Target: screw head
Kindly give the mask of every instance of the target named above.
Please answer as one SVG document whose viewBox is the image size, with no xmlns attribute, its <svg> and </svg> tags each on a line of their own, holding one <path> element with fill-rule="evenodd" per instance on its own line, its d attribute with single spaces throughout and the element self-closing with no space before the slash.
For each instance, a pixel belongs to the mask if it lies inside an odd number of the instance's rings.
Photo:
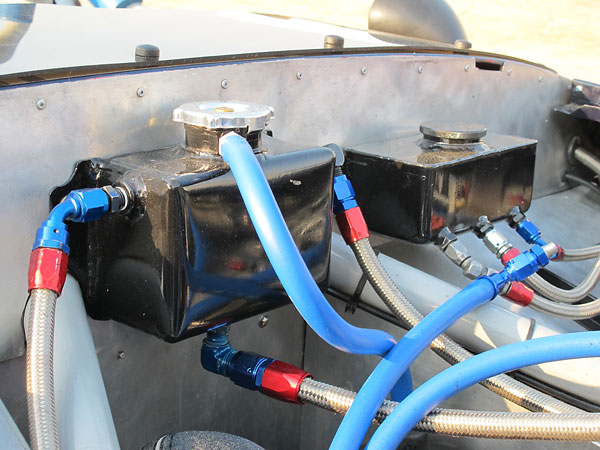
<svg viewBox="0 0 600 450">
<path fill-rule="evenodd" d="M 367 74 L 367 70 L 366 66 L 363 66 L 361 69 L 361 73 L 362 75 L 366 75 Z"/>
<path fill-rule="evenodd" d="M 467 63 L 464 68 L 465 72 L 468 72 L 469 70 L 469 66 Z"/>
<path fill-rule="evenodd" d="M 38 99 L 36 103 L 36 108 L 39 110 L 43 110 L 45 108 L 46 104 L 45 100 L 43 99 Z"/>
<path fill-rule="evenodd" d="M 296 78 L 299 80 L 301 80 L 303 77 L 303 73 L 300 71 L 299 70 L 296 74 Z"/>
<path fill-rule="evenodd" d="M 423 72 L 423 68 L 422 66 L 418 66 L 418 73 L 422 73 Z"/>
<path fill-rule="evenodd" d="M 145 93 L 144 89 L 141 87 L 137 89 L 136 94 L 139 97 L 143 97 Z"/>
<path fill-rule="evenodd" d="M 227 89 L 229 87 L 229 83 L 227 79 L 223 79 L 221 83 L 221 87 L 224 89 Z"/>
<path fill-rule="evenodd" d="M 269 316 L 267 315 L 262 315 L 259 320 L 258 325 L 261 328 L 265 328 L 268 324 L 269 320 Z"/>
</svg>

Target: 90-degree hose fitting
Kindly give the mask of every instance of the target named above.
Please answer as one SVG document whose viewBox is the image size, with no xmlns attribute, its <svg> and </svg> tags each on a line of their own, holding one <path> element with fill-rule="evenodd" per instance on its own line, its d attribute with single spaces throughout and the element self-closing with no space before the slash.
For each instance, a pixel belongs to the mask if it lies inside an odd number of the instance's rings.
<svg viewBox="0 0 600 450">
<path fill-rule="evenodd" d="M 504 269 L 500 272 L 477 278 L 489 280 L 494 285 L 495 295 L 504 295 L 506 286 L 512 282 L 519 282 L 527 278 L 549 263 L 549 254 L 557 248 L 554 244 L 549 244 L 543 247 L 536 245 L 532 247 L 529 251 L 520 254 L 511 260 L 507 262 Z"/>
<path fill-rule="evenodd" d="M 252 353 L 240 351 L 233 349 L 228 339 L 228 326 L 223 326 L 208 332 L 203 342 L 201 353 L 201 363 L 206 370 L 227 377 L 237 385 L 250 390 L 257 390 L 264 394 L 283 401 L 299 404 L 303 403 L 298 399 L 298 394 L 302 381 L 311 375 L 307 372 L 287 363 Z"/>
<path fill-rule="evenodd" d="M 107 186 L 102 188 L 83 189 L 70 192 L 63 201 L 53 208 L 47 219 L 36 232 L 36 237 L 30 259 L 28 275 L 29 285 L 29 292 L 33 289 L 49 289 L 60 295 L 66 279 L 69 251 L 69 235 L 66 220 L 83 223 L 97 220 L 109 213 L 119 211 L 125 208 L 128 202 L 128 197 L 125 191 L 118 187 Z"/>
<path fill-rule="evenodd" d="M 545 246 L 547 242 L 541 238 L 541 231 L 534 223 L 527 219 L 525 215 L 519 206 L 515 206 L 510 212 L 507 219 L 509 226 L 517 231 L 517 232 L 527 243 L 541 246 Z M 558 260 L 562 259 L 563 251 L 561 247 L 555 244 L 557 249 L 556 253 L 549 257 L 554 260 Z"/>
<path fill-rule="evenodd" d="M 521 281 L 529 277 L 538 271 L 542 267 L 546 266 L 550 260 L 550 255 L 556 254 L 556 245 L 552 243 L 543 246 L 535 245 L 529 250 L 516 256 L 505 264 L 505 269 L 502 271 L 507 273 L 511 281 Z"/>
</svg>

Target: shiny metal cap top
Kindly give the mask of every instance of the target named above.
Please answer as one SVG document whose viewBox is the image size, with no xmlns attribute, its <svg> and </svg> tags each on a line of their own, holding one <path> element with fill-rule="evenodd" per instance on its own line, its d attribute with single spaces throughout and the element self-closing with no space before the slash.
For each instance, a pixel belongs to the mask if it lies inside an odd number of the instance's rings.
<svg viewBox="0 0 600 450">
<path fill-rule="evenodd" d="M 272 107 L 258 104 L 254 104 L 234 101 L 205 101 L 184 104 L 173 110 L 173 121 L 185 123 L 184 124 L 213 130 L 216 129 L 242 129 L 247 128 L 248 132 L 259 131 L 265 128 L 270 121 L 274 116 L 274 111 Z"/>
<path fill-rule="evenodd" d="M 421 133 L 427 138 L 448 140 L 467 141 L 476 141 L 487 135 L 487 127 L 477 123 L 450 121 L 429 121 L 421 124 L 420 129 Z"/>
</svg>

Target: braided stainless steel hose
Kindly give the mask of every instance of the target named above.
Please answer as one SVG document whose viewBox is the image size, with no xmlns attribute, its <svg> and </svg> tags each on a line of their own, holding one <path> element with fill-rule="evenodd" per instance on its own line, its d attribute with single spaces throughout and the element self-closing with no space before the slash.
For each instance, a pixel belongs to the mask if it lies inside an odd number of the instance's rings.
<svg viewBox="0 0 600 450">
<path fill-rule="evenodd" d="M 600 439 L 600 413 L 561 413 L 557 414 L 465 411 L 448 409 L 435 409 L 421 420 L 414 429 L 418 431 L 443 434 L 458 437 L 472 437 L 497 439 L 579 441 L 595 441 Z M 301 384 L 298 397 L 301 401 L 340 414 L 346 414 L 355 398 L 355 392 L 307 378 Z M 386 400 L 379 409 L 375 417 L 375 422 L 381 423 L 399 403 Z"/>
<path fill-rule="evenodd" d="M 424 317 L 400 291 L 383 267 L 372 248 L 368 239 L 359 240 L 350 245 L 360 266 L 364 272 L 370 284 L 392 312 L 407 328 L 411 328 Z M 554 398 L 538 391 L 506 375 L 499 375 L 480 383 L 485 387 L 510 401 L 531 411 L 540 412 L 565 412 L 576 413 L 581 411 Z M 450 364 L 455 364 L 474 355 L 444 334 L 442 334 L 431 344 L 430 348 Z"/>
<path fill-rule="evenodd" d="M 557 302 L 570 304 L 581 300 L 588 296 L 600 279 L 600 257 L 598 257 L 594 265 L 583 281 L 577 286 L 572 289 L 562 289 L 555 286 L 543 279 L 540 275 L 536 274 L 532 275 L 523 282 L 542 296 Z"/>
<path fill-rule="evenodd" d="M 30 299 L 30 309 L 28 322 L 27 343 L 27 399 L 30 435 L 31 446 L 32 450 L 59 450 L 59 442 L 55 408 L 53 362 L 54 325 L 57 295 L 54 291 L 47 289 L 32 289 Z"/>
<path fill-rule="evenodd" d="M 588 168 L 593 171 L 596 175 L 600 175 L 600 160 L 590 153 L 581 147 L 576 147 L 573 152 L 575 159 Z"/>
<path fill-rule="evenodd" d="M 530 306 L 539 311 L 558 317 L 576 320 L 582 320 L 591 318 L 600 315 L 600 299 L 597 299 L 591 302 L 583 304 L 575 305 L 555 302 L 544 298 L 538 295 L 534 295 Z"/>
<path fill-rule="evenodd" d="M 567 249 L 563 248 L 563 256 L 562 261 L 577 261 L 591 259 L 600 256 L 600 245 L 577 249 Z"/>
</svg>

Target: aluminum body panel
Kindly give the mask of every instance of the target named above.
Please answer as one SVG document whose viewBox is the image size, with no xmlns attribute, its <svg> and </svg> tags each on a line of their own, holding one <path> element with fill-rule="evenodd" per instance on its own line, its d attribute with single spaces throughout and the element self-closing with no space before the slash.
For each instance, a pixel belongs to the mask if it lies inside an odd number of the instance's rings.
<svg viewBox="0 0 600 450">
<path fill-rule="evenodd" d="M 342 146 L 372 141 L 402 130 L 415 130 L 422 121 L 433 119 L 474 121 L 485 124 L 491 132 L 538 139 L 534 198 L 563 188 L 558 178 L 564 164 L 566 143 L 577 130 L 571 118 L 552 111 L 553 106 L 564 104 L 569 95 L 567 80 L 548 70 L 516 62 L 505 62 L 502 71 L 478 70 L 463 71 L 466 63 L 475 68 L 475 57 L 468 56 L 387 54 L 296 58 L 142 71 L 134 73 L 42 83 L 0 90 L 0 120 L 4 125 L 0 140 L 2 167 L 11 168 L 3 174 L 0 185 L 6 195 L 0 206 L 0 232 L 12 238 L 5 242 L 4 251 L 13 258 L 0 274 L 0 283 L 5 288 L 4 312 L 0 318 L 0 361 L 23 353 L 20 317 L 25 300 L 27 260 L 35 230 L 47 214 L 49 191 L 69 178 L 76 161 L 97 157 L 107 157 L 136 151 L 140 148 L 161 148 L 183 141 L 183 129 L 171 120 L 172 109 L 186 102 L 201 99 L 240 100 L 274 106 L 276 117 L 270 125 L 276 137 L 303 146 L 323 145 L 332 141 Z M 37 109 L 36 101 L 45 100 L 45 109 Z M 228 79 L 228 89 L 221 88 L 222 79 Z M 136 93 L 141 86 L 146 94 L 140 98 Z M 369 68 L 366 76 L 360 72 L 363 66 Z M 305 75 L 300 80 L 295 76 L 299 70 Z"/>
<path fill-rule="evenodd" d="M 0 438 L 5 448 L 11 450 L 30 450 L 28 445 L 13 419 L 0 399 Z"/>
<path fill-rule="evenodd" d="M 121 449 L 138 450 L 146 443 L 165 434 L 179 431 L 198 430 L 220 431 L 242 436 L 270 449 L 299 449 L 301 409 L 298 405 L 280 402 L 271 398 L 235 385 L 226 378 L 206 371 L 200 363 L 201 337 L 196 337 L 174 344 L 168 344 L 153 336 L 116 322 L 89 320 L 90 325 Z M 269 325 L 261 329 L 258 316 L 233 325 L 229 336 L 236 348 L 262 353 L 302 367 L 305 329 L 302 319 L 293 308 L 288 306 L 269 312 Z M 0 396 L 24 435 L 28 435 L 25 381 L 25 356 L 0 364 Z"/>
</svg>

